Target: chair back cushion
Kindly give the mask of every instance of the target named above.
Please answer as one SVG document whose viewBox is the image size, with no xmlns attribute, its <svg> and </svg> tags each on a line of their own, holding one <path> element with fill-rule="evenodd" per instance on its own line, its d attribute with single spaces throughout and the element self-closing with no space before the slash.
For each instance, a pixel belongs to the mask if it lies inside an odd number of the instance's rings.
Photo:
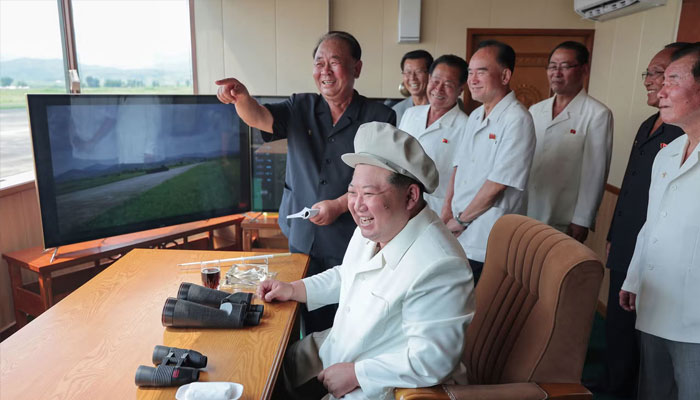
<svg viewBox="0 0 700 400">
<path fill-rule="evenodd" d="M 580 382 L 589 336 L 603 274 L 603 266 L 598 258 L 589 248 L 549 226 L 527 217 L 518 215 L 506 215 L 498 220 L 490 233 L 483 273 L 476 289 L 476 308 L 474 318 L 467 330 L 464 358 L 470 384 L 488 384 L 526 382 Z"/>
</svg>

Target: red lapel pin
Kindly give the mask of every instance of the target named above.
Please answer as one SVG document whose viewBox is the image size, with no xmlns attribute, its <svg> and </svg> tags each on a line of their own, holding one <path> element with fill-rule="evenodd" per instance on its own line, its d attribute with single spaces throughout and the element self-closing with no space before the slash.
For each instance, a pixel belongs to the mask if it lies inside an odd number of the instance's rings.
<svg viewBox="0 0 700 400">
<path fill-rule="evenodd" d="M 661 150 L 662 149 L 668 145 L 665 143 L 661 143 L 660 146 Z"/>
<path fill-rule="evenodd" d="M 496 135 L 494 133 L 490 133 L 489 135 L 489 139 L 494 140 L 496 139 Z"/>
<path fill-rule="evenodd" d="M 576 134 L 576 130 L 575 129 L 571 129 L 570 132 L 572 134 Z"/>
<path fill-rule="evenodd" d="M 448 139 L 444 138 L 442 140 L 443 143 L 448 143 Z"/>
</svg>

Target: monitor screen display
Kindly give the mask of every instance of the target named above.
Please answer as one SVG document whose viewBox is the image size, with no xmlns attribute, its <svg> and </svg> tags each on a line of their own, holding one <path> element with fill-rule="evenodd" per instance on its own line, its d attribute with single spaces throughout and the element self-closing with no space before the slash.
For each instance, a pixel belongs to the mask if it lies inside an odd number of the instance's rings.
<svg viewBox="0 0 700 400">
<path fill-rule="evenodd" d="M 222 104 L 213 96 L 171 95 L 27 95 L 45 247 L 50 247 L 248 211 L 251 197 L 249 129 L 236 114 L 235 107 Z"/>
<path fill-rule="evenodd" d="M 252 210 L 277 212 L 281 203 L 284 188 L 287 156 L 287 140 L 283 139 L 270 142 L 264 142 L 259 129 L 251 128 L 251 160 L 252 182 Z M 280 103 L 289 98 L 284 96 L 254 96 L 262 104 Z"/>
</svg>

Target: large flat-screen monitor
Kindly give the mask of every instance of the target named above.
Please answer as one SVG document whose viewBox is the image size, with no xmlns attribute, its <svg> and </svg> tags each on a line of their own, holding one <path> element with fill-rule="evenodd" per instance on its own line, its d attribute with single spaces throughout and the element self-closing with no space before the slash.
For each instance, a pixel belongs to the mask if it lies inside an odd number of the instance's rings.
<svg viewBox="0 0 700 400">
<path fill-rule="evenodd" d="M 251 127 L 251 146 L 252 196 L 252 210 L 278 212 L 283 194 L 286 170 L 287 150 L 287 140 L 283 139 L 270 142 L 264 142 L 259 130 Z M 254 96 L 262 104 L 269 104 L 282 102 L 286 100 L 288 96 Z"/>
<path fill-rule="evenodd" d="M 248 211 L 251 207 L 251 184 L 249 130 L 236 114 L 235 107 L 222 104 L 213 96 L 173 95 L 27 95 L 45 248 Z"/>
</svg>

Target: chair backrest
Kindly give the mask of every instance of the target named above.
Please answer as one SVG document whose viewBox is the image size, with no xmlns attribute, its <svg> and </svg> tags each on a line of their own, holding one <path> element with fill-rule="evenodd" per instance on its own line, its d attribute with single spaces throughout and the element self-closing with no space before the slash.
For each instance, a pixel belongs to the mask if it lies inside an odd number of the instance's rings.
<svg viewBox="0 0 700 400">
<path fill-rule="evenodd" d="M 476 289 L 476 308 L 473 320 L 467 329 L 464 359 L 470 384 L 489 384 L 527 382 L 580 382 L 581 375 L 600 286 L 603 276 L 603 266 L 597 256 L 587 247 L 549 226 L 527 217 L 516 215 L 506 215 L 498 220 L 490 233 L 483 273 Z"/>
</svg>

